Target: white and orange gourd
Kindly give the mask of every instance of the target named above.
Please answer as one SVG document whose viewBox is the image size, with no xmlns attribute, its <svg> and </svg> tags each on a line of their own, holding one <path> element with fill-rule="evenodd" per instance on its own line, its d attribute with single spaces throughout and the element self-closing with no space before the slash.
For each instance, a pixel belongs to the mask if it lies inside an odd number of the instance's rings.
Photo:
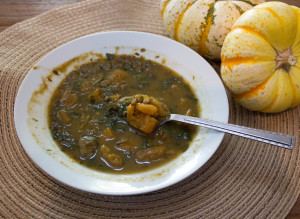
<svg viewBox="0 0 300 219">
<path fill-rule="evenodd" d="M 240 15 L 254 6 L 265 1 L 266 0 L 185 0 L 161 0 L 161 13 L 163 22 L 170 37 L 188 46 L 203 56 L 210 59 L 220 59 L 221 49 L 223 43 L 226 36 L 230 31 L 233 25 Z"/>
<path fill-rule="evenodd" d="M 300 102 L 300 12 L 299 8 L 280 2 L 267 2 L 261 4 L 246 12 L 240 17 L 234 25 L 231 32 L 227 36 L 224 42 L 222 50 L 221 67 L 221 76 L 225 84 L 233 94 L 235 99 L 244 107 L 251 110 L 271 113 L 283 111 L 289 108 L 297 106 Z"/>
</svg>

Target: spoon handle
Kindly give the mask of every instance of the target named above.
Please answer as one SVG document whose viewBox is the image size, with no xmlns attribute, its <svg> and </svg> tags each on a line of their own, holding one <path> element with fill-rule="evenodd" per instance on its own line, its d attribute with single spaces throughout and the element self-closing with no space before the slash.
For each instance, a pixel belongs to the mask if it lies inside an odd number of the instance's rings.
<svg viewBox="0 0 300 219">
<path fill-rule="evenodd" d="M 244 137 L 263 142 L 271 144 L 293 150 L 295 142 L 295 137 L 279 133 L 255 129 L 226 123 L 199 118 L 175 114 L 171 114 L 170 119 L 168 120 L 178 121 L 191 124 L 209 128 L 228 133 Z"/>
</svg>

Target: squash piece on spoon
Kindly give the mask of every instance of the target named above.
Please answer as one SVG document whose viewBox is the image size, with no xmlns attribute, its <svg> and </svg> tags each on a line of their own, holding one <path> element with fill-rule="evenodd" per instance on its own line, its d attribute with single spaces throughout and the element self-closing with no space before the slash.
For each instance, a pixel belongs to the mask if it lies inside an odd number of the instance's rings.
<svg viewBox="0 0 300 219">
<path fill-rule="evenodd" d="M 117 103 L 118 109 L 124 110 L 124 104 L 127 105 L 126 113 L 122 113 L 122 116 L 126 116 L 127 121 L 130 125 L 139 130 L 147 134 L 152 133 L 158 125 L 160 121 L 158 121 L 160 117 L 165 117 L 170 114 L 167 106 L 154 98 L 146 95 L 137 94 L 133 96 L 121 98 Z"/>
</svg>

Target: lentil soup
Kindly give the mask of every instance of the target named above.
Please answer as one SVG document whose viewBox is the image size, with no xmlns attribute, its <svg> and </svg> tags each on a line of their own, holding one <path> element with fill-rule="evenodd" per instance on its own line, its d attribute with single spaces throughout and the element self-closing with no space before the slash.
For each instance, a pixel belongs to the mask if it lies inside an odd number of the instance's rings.
<svg viewBox="0 0 300 219">
<path fill-rule="evenodd" d="M 172 70 L 156 62 L 144 58 L 138 55 L 122 55 L 106 54 L 106 57 L 82 65 L 67 76 L 56 89 L 50 101 L 48 112 L 48 121 L 52 136 L 62 151 L 69 155 L 74 160 L 85 166 L 96 170 L 113 173 L 132 173 L 144 171 L 160 166 L 182 154 L 189 146 L 197 129 L 195 126 L 174 122 L 169 122 L 156 128 L 147 134 L 129 125 L 125 118 L 119 115 L 116 105 L 117 101 L 123 97 L 140 94 L 152 96 L 166 105 L 170 112 L 192 116 L 200 116 L 199 103 L 191 88 L 184 79 Z M 139 105 L 139 109 L 147 104 L 147 100 Z"/>
</svg>

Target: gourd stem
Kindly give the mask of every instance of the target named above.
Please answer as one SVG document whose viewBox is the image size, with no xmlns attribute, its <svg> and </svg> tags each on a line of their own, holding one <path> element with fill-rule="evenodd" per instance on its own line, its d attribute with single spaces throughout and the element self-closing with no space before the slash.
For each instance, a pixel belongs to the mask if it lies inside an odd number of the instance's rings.
<svg viewBox="0 0 300 219">
<path fill-rule="evenodd" d="M 288 49 L 282 52 L 278 52 L 277 50 L 276 65 L 276 69 L 282 68 L 288 71 L 290 71 L 289 70 L 291 66 L 295 66 L 298 62 L 298 58 L 297 57 L 293 55 L 291 48 Z"/>
</svg>

